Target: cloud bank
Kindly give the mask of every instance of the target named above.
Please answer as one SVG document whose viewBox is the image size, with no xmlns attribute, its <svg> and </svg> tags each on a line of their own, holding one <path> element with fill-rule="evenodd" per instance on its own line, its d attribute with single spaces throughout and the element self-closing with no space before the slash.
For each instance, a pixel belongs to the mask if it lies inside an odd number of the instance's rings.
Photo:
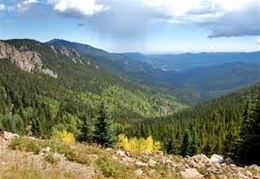
<svg viewBox="0 0 260 179">
<path fill-rule="evenodd" d="M 51 7 L 54 11 L 63 16 L 74 18 L 80 18 L 86 27 L 90 27 L 102 36 L 108 36 L 122 39 L 132 39 L 143 38 L 149 25 L 159 22 L 169 23 L 173 25 L 184 24 L 192 24 L 209 30 L 209 38 L 240 36 L 255 36 L 260 35 L 260 0 L 182 0 L 181 2 L 177 0 L 39 0 L 41 3 Z M 33 6 L 31 5 L 39 3 L 38 0 L 8 0 L 14 3 L 14 8 L 5 4 L 7 0 L 3 0 L 3 2 L 0 6 L 0 11 L 11 9 L 14 9 L 21 13 L 27 13 Z"/>
</svg>

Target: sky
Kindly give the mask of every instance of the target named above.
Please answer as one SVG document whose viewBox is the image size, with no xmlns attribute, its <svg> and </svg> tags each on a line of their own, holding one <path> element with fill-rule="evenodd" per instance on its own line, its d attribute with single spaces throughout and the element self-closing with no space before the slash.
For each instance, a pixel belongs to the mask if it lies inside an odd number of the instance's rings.
<svg viewBox="0 0 260 179">
<path fill-rule="evenodd" d="M 0 0 L 0 39 L 27 38 L 45 42 L 55 38 L 86 44 L 112 52 L 131 52 L 154 53 L 217 52 L 248 52 L 260 50 L 260 0 L 154 0 Z"/>
</svg>

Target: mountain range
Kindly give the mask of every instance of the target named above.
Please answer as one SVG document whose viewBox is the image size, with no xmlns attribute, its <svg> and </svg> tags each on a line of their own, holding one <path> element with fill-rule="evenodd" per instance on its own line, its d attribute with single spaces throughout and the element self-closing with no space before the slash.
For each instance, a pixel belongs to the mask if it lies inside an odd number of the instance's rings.
<svg viewBox="0 0 260 179">
<path fill-rule="evenodd" d="M 260 81 L 260 52 L 242 53 L 202 53 L 194 54 L 190 53 L 170 55 L 146 55 L 138 53 L 125 53 L 123 54 L 109 53 L 103 50 L 91 47 L 92 46 L 56 39 L 47 42 L 47 44 L 53 46 L 63 46 L 68 48 L 72 48 L 98 62 L 104 67 L 126 78 L 146 85 L 168 94 L 176 96 L 180 100 L 190 105 L 194 105 L 203 101 L 218 97 L 232 91 Z"/>
</svg>

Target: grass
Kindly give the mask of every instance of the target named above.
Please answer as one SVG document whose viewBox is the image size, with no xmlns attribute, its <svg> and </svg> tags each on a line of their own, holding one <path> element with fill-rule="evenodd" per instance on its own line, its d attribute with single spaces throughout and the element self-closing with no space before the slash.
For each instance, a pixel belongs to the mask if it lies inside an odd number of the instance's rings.
<svg viewBox="0 0 260 179">
<path fill-rule="evenodd" d="M 7 169 L 3 171 L 2 169 L 0 172 L 0 179 L 15 179 L 39 179 L 43 178 L 41 173 L 38 169 L 37 171 L 33 166 L 31 166 L 27 168 L 23 168 L 18 166 L 18 164 L 14 164 Z"/>
<path fill-rule="evenodd" d="M 8 166 L 12 166 L 11 167 L 0 170 L 0 179 L 5 178 L 29 179 L 33 178 L 37 179 L 46 178 L 69 178 L 86 178 L 90 176 L 96 179 L 113 178 L 118 179 L 116 178 L 132 179 L 136 178 L 134 171 L 139 168 L 133 164 L 134 165 L 126 165 L 113 158 L 114 150 L 105 150 L 98 146 L 93 145 L 73 144 L 68 145 L 58 141 L 48 140 L 36 140 L 25 138 L 17 138 L 12 141 L 9 146 L 10 149 L 23 151 L 25 152 L 19 152 L 25 156 L 19 158 L 16 162 L 19 163 L 19 166 L 14 165 L 16 161 Z M 138 178 L 147 177 L 153 179 L 166 178 L 164 179 L 176 178 L 176 179 L 180 178 L 179 172 L 177 170 L 173 170 L 159 162 L 153 169 L 148 167 L 142 169 L 144 173 Z M 138 160 L 145 162 L 148 162 L 150 157 L 144 157 Z M 0 158 L 7 161 L 13 156 L 1 157 Z M 74 166 L 68 169 L 66 165 L 71 165 Z M 25 153 L 26 152 L 32 152 L 33 155 Z M 48 146 L 50 151 L 45 151 Z M 11 155 L 16 154 L 17 153 L 11 153 Z M 31 164 L 27 163 L 31 160 Z M 30 157 L 26 160 L 24 159 Z M 39 154 L 41 155 L 34 155 Z M 21 161 L 28 161 L 26 162 Z"/>
</svg>

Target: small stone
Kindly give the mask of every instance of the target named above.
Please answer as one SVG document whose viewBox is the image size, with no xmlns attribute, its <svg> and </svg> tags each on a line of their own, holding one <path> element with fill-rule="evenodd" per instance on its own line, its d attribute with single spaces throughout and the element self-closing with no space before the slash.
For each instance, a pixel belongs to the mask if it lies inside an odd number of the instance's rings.
<svg viewBox="0 0 260 179">
<path fill-rule="evenodd" d="M 240 172 L 238 172 L 237 175 L 238 178 L 241 179 L 246 179 L 249 178 Z"/>
<path fill-rule="evenodd" d="M 149 150 L 144 150 L 146 151 L 141 152 L 141 156 L 146 156 L 146 157 L 152 154 L 151 153 Z"/>
<path fill-rule="evenodd" d="M 141 169 L 138 169 L 134 171 L 134 175 L 137 177 L 138 177 L 142 176 L 143 172 Z"/>
<path fill-rule="evenodd" d="M 121 157 L 127 157 L 127 156 L 125 152 L 121 150 L 117 150 L 119 151 L 116 151 L 116 155 L 120 156 Z"/>
<path fill-rule="evenodd" d="M 163 151 L 157 151 L 156 150 L 155 155 L 162 156 L 164 155 Z"/>
<path fill-rule="evenodd" d="M 129 157 L 131 157 L 130 152 L 125 152 L 125 154 Z"/>
<path fill-rule="evenodd" d="M 150 167 L 155 167 L 157 163 L 157 162 L 152 159 L 149 159 L 148 164 Z"/>
<path fill-rule="evenodd" d="M 247 176 L 252 177 L 253 176 L 251 172 L 247 170 L 246 173 Z"/>
<path fill-rule="evenodd" d="M 129 163 L 133 161 L 134 160 L 129 157 L 124 157 L 123 159 L 122 157 L 122 161 L 125 163 Z"/>
<path fill-rule="evenodd" d="M 148 164 L 147 163 L 139 162 L 141 161 L 136 161 L 135 165 L 139 167 L 148 167 Z"/>
</svg>

